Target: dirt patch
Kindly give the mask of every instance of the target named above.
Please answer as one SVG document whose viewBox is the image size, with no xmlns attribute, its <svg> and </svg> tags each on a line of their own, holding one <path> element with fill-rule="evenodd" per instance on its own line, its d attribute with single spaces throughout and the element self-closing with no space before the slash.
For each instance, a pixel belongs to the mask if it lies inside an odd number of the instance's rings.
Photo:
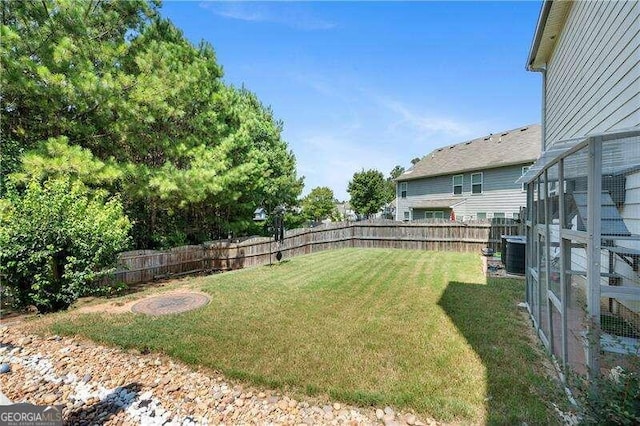
<svg viewBox="0 0 640 426">
<path fill-rule="evenodd" d="M 209 303 L 210 297 L 204 293 L 194 292 L 180 292 L 178 293 L 172 293 L 146 298 L 138 302 L 131 307 L 131 311 L 135 313 L 141 313 L 154 316 L 186 312 L 204 306 Z"/>
<path fill-rule="evenodd" d="M 178 297 L 186 294 L 193 295 L 197 295 L 199 299 L 205 298 L 207 304 L 210 299 L 208 295 L 203 292 L 190 290 L 186 293 L 185 290 L 172 290 L 157 294 L 151 295 L 141 299 L 140 298 L 126 301 L 113 301 L 101 304 L 84 306 L 75 310 L 74 313 L 122 313 L 131 312 L 134 305 L 140 304 L 152 299 Z"/>
</svg>

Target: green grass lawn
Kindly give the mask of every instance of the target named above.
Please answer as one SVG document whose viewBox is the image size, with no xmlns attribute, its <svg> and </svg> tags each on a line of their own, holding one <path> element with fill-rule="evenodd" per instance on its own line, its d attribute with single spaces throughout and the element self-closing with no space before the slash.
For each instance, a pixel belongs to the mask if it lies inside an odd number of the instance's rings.
<svg viewBox="0 0 640 426">
<path fill-rule="evenodd" d="M 285 388 L 299 393 L 326 394 L 341 401 L 365 405 L 391 405 L 445 421 L 513 424 L 517 423 L 542 424 L 555 423 L 545 399 L 553 399 L 558 391 L 549 379 L 543 378 L 543 356 L 530 336 L 529 325 L 515 304 L 524 298 L 524 283 L 519 280 L 485 280 L 477 254 L 370 249 L 343 249 L 299 257 L 271 267 L 267 266 L 192 279 L 193 283 L 212 296 L 212 302 L 204 308 L 187 313 L 155 318 L 131 314 L 75 314 L 71 312 L 53 316 L 49 331 L 61 334 L 79 334 L 104 343 L 162 352 L 187 362 L 217 369 L 230 376 L 262 386 Z"/>
</svg>

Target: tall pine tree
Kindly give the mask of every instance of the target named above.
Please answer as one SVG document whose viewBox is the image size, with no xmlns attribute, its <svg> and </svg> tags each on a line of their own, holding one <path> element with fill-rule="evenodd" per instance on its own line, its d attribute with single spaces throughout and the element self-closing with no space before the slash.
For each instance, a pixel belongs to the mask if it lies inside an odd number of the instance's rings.
<svg viewBox="0 0 640 426">
<path fill-rule="evenodd" d="M 259 205 L 294 204 L 302 188 L 302 180 L 296 176 L 295 158 L 281 137 L 282 125 L 252 93 L 225 85 L 212 46 L 205 42 L 193 46 L 174 25 L 160 16 L 158 3 L 141 1 L 107 2 L 45 0 L 41 2 L 2 2 L 1 6 L 0 83 L 3 90 L 1 101 L 2 160 L 1 195 L 9 175 L 19 185 L 34 179 L 42 180 L 59 175 L 81 180 L 89 186 L 120 195 L 127 215 L 133 221 L 133 236 L 137 247 L 148 248 L 202 241 L 245 231 L 250 225 L 253 210 Z"/>
</svg>

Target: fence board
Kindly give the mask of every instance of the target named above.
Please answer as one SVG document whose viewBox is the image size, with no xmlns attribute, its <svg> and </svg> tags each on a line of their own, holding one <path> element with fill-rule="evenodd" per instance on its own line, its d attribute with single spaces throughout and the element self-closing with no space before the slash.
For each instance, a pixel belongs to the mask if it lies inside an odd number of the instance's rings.
<svg viewBox="0 0 640 426">
<path fill-rule="evenodd" d="M 320 251 L 347 247 L 370 248 L 394 248 L 443 251 L 476 252 L 487 246 L 500 251 L 501 235 L 514 235 L 519 233 L 519 225 L 512 220 L 494 221 L 482 221 L 461 223 L 444 220 L 431 220 L 416 222 L 377 222 L 333 223 L 311 228 L 286 231 L 284 240 L 280 245 L 265 237 L 249 238 L 241 242 L 222 240 L 208 242 L 204 244 L 178 247 L 165 251 L 141 250 L 119 254 L 118 269 L 112 278 L 131 284 L 191 273 L 233 270 L 276 262 L 275 254 L 281 250 L 284 259 Z"/>
</svg>

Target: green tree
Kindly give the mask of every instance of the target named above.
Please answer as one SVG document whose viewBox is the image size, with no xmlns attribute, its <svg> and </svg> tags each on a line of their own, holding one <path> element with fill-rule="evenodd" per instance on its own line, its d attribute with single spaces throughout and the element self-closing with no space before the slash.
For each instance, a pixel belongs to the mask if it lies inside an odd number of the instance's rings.
<svg viewBox="0 0 640 426">
<path fill-rule="evenodd" d="M 405 169 L 401 166 L 397 165 L 391 170 L 390 175 L 387 179 L 387 192 L 386 203 L 389 203 L 395 199 L 396 195 L 396 184 L 395 179 L 404 173 Z"/>
<path fill-rule="evenodd" d="M 302 204 L 303 213 L 309 220 L 319 221 L 323 220 L 331 216 L 336 209 L 335 203 L 336 203 L 333 191 L 327 187 L 317 187 L 312 189 L 310 193 L 303 199 Z"/>
<path fill-rule="evenodd" d="M 391 170 L 390 175 L 390 180 L 396 179 L 397 178 L 405 172 L 405 168 L 401 166 L 397 165 Z"/>
<path fill-rule="evenodd" d="M 244 232 L 250 228 L 253 209 L 259 205 L 294 204 L 302 190 L 302 180 L 296 176 L 295 158 L 281 137 L 282 125 L 250 91 L 225 85 L 212 46 L 204 42 L 194 47 L 170 21 L 161 18 L 158 3 L 140 0 L 121 2 L 90 2 L 59 0 L 45 0 L 41 2 L 1 2 L 0 73 L 3 147 L 0 197 L 6 190 L 7 176 L 12 175 L 18 183 L 66 174 L 87 184 L 120 195 L 126 213 L 134 224 L 132 232 L 137 248 L 155 248 L 185 242 L 196 242 Z"/>
<path fill-rule="evenodd" d="M 351 197 L 350 203 L 356 213 L 369 217 L 378 212 L 385 203 L 388 197 L 388 186 L 381 171 L 371 169 L 366 171 L 356 172 L 348 185 L 348 191 Z"/>
<path fill-rule="evenodd" d="M 305 222 L 305 218 L 304 215 L 296 210 L 292 211 L 287 211 L 284 217 L 285 229 L 292 229 L 301 228 Z"/>
<path fill-rule="evenodd" d="M 66 308 L 81 295 L 85 293 L 104 276 L 115 262 L 117 253 L 127 248 L 131 224 L 124 214 L 122 206 L 118 198 L 107 199 L 104 191 L 91 191 L 79 181 L 66 178 L 47 179 L 43 185 L 35 181 L 30 182 L 22 195 L 9 187 L 5 198 L 1 200 L 2 210 L 0 217 L 0 271 L 6 278 L 5 285 L 9 286 L 21 305 L 35 305 L 42 313 Z"/>
</svg>

